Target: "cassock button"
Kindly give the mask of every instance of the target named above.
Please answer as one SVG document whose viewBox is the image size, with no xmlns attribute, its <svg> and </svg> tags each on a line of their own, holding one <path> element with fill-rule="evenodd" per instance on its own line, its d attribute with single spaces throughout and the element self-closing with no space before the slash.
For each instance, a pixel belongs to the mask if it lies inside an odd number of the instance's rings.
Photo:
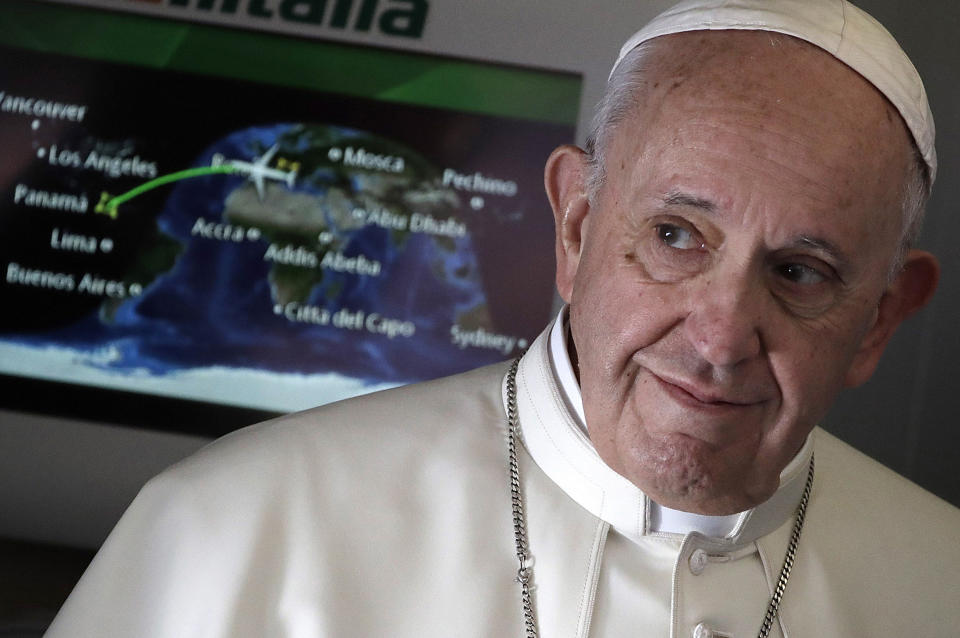
<svg viewBox="0 0 960 638">
<path fill-rule="evenodd" d="M 689 568 L 693 575 L 700 575 L 705 569 L 708 562 L 708 557 L 707 552 L 702 549 L 697 549 L 689 556 Z"/>
<path fill-rule="evenodd" d="M 700 622 L 702 623 L 697 624 L 692 633 L 693 638 L 715 638 L 716 634 L 713 629 L 704 623 Z"/>
</svg>

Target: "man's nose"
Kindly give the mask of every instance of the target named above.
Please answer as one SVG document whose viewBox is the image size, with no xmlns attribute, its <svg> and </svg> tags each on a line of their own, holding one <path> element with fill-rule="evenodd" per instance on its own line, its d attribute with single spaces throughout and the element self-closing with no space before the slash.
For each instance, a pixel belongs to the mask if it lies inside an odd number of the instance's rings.
<svg viewBox="0 0 960 638">
<path fill-rule="evenodd" d="M 759 355 L 762 350 L 761 324 L 764 314 L 762 284 L 742 272 L 722 274 L 704 279 L 701 285 L 693 287 L 690 310 L 684 322 L 684 329 L 687 338 L 702 358 L 715 367 L 729 368 Z"/>
</svg>

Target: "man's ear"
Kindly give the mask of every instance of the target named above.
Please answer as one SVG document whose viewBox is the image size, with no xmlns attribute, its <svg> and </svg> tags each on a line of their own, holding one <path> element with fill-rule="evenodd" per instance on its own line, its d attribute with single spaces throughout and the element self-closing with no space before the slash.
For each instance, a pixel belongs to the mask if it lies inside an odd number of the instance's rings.
<svg viewBox="0 0 960 638">
<path fill-rule="evenodd" d="M 910 250 L 906 256 L 903 268 L 898 274 L 881 298 L 873 325 L 864 337 L 845 378 L 845 386 L 856 387 L 866 382 L 872 375 L 887 344 L 898 326 L 907 318 L 925 306 L 932 297 L 939 281 L 940 269 L 938 260 L 930 253 L 918 250 Z"/>
<path fill-rule="evenodd" d="M 590 208 L 586 192 L 586 180 L 588 165 L 586 154 L 582 149 L 571 145 L 564 145 L 554 150 L 546 163 L 544 179 L 546 191 L 554 214 L 556 239 L 555 244 L 557 266 L 556 283 L 560 295 L 565 301 L 570 302 L 575 276 L 578 268 L 585 235 L 587 215 Z"/>
</svg>

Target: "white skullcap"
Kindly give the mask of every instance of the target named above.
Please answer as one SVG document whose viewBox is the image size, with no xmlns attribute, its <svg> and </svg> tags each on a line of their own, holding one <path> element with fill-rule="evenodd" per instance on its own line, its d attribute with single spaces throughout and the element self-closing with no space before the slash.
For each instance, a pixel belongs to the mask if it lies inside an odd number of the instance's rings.
<svg viewBox="0 0 960 638">
<path fill-rule="evenodd" d="M 921 78 L 906 54 L 888 31 L 872 17 L 846 0 L 686 0 L 663 12 L 630 38 L 622 48 L 613 69 L 617 66 L 626 54 L 645 41 L 668 34 L 704 30 L 758 30 L 782 33 L 804 40 L 826 51 L 861 75 L 879 89 L 901 114 L 929 170 L 929 185 L 933 183 L 936 174 L 937 162 L 934 144 L 935 130 L 933 118 Z"/>
</svg>

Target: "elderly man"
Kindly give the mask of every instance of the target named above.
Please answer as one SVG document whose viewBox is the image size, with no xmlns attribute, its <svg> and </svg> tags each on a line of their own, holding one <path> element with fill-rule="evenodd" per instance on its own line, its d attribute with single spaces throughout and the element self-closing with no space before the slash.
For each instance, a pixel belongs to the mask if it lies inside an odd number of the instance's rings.
<svg viewBox="0 0 960 638">
<path fill-rule="evenodd" d="M 948 636 L 957 634 L 960 512 L 815 428 L 841 389 L 868 380 L 896 326 L 931 298 L 939 272 L 934 257 L 910 248 L 935 171 L 931 118 L 916 71 L 883 28 L 844 0 L 698 0 L 666 12 L 628 43 L 612 75 L 588 149 L 561 147 L 548 159 L 545 182 L 556 219 L 557 287 L 569 305 L 519 362 L 332 405 L 230 435 L 150 482 L 129 510 L 57 618 L 50 636 L 534 636 Z"/>
</svg>

